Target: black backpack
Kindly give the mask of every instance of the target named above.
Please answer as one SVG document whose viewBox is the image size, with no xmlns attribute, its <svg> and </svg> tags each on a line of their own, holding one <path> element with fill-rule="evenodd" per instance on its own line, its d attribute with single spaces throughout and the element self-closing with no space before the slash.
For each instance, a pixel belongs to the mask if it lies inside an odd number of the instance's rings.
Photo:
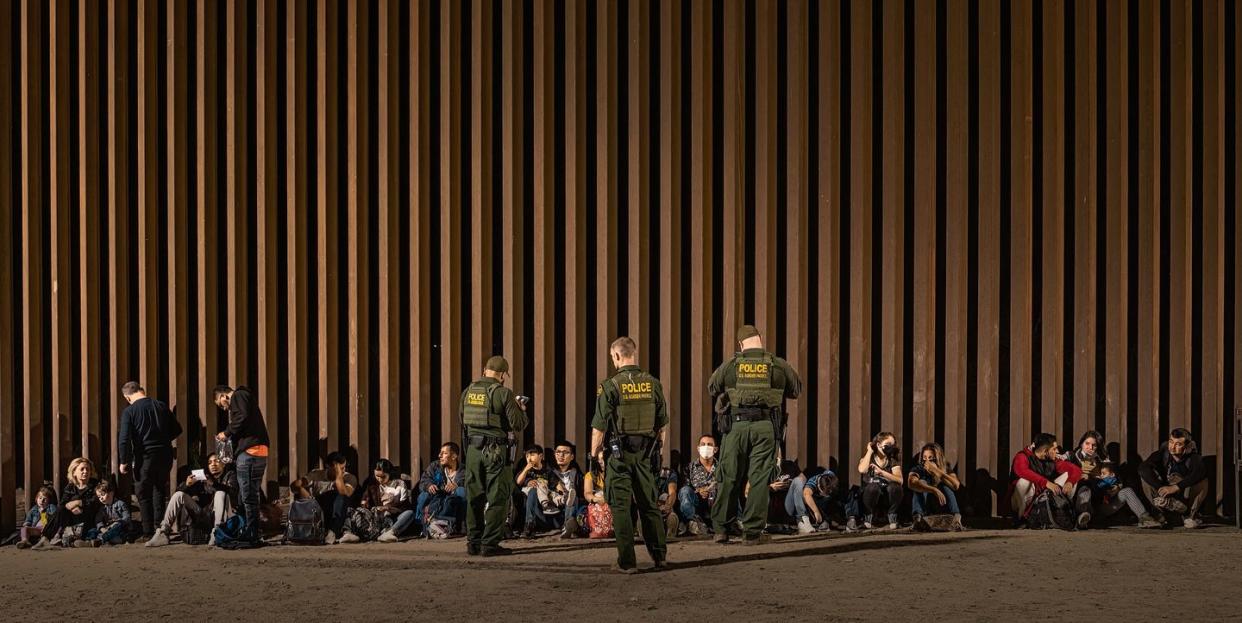
<svg viewBox="0 0 1242 623">
<path fill-rule="evenodd" d="M 1068 497 L 1063 494 L 1057 494 L 1045 489 L 1034 498 L 1028 518 L 1028 526 L 1033 529 L 1051 529 L 1058 528 L 1063 530 L 1072 531 L 1077 528 L 1071 503 Z"/>
<path fill-rule="evenodd" d="M 322 545 L 326 536 L 326 530 L 323 512 L 317 501 L 311 497 L 306 499 L 294 499 L 289 509 L 287 519 L 287 527 L 285 537 L 286 543 L 301 545 Z"/>
</svg>

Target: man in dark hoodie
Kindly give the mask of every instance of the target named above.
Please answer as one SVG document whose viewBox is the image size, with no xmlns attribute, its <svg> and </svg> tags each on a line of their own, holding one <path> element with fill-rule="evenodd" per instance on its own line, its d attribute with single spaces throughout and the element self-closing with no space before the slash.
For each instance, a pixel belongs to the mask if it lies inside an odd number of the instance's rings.
<svg viewBox="0 0 1242 623">
<path fill-rule="evenodd" d="M 1183 516 L 1183 525 L 1187 528 L 1199 528 L 1203 523 L 1197 516 L 1208 491 L 1207 470 L 1189 431 L 1179 428 L 1171 431 L 1167 442 L 1151 455 L 1138 467 L 1144 493 L 1155 508 L 1158 515 L 1172 513 Z"/>
<path fill-rule="evenodd" d="M 225 384 L 214 388 L 213 397 L 215 404 L 228 413 L 228 426 L 216 436 L 218 440 L 233 439 L 236 453 L 234 463 L 236 468 L 240 502 L 247 536 L 253 540 L 260 539 L 259 518 L 259 492 L 263 482 L 270 441 L 260 408 L 248 388 L 240 386 L 234 390 Z"/>
<path fill-rule="evenodd" d="M 131 380 L 123 385 L 122 394 L 129 404 L 122 413 L 118 430 L 119 469 L 122 474 L 128 473 L 132 463 L 135 487 L 140 509 L 143 538 L 150 539 L 154 534 L 159 520 L 163 518 L 170 495 L 170 473 L 174 458 L 173 441 L 183 433 L 181 425 L 165 403 L 146 396 L 143 386 Z"/>
</svg>

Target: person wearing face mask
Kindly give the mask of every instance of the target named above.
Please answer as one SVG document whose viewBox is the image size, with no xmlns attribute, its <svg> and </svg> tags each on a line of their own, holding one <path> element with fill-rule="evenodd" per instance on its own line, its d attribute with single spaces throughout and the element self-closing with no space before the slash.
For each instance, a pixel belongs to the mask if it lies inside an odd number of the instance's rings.
<svg viewBox="0 0 1242 623">
<path fill-rule="evenodd" d="M 1074 505 L 1078 518 L 1078 529 L 1086 529 L 1094 519 L 1105 519 L 1126 508 L 1130 509 L 1139 520 L 1139 528 L 1157 528 L 1162 525 L 1148 513 L 1137 493 L 1132 488 L 1121 486 L 1114 474 L 1101 474 L 1105 470 L 1112 470 L 1113 466 L 1105 449 L 1105 438 L 1098 432 L 1091 430 L 1083 434 L 1076 448 L 1068 455 L 1067 460 L 1081 467 L 1084 486 L 1077 487 L 1074 498 Z"/>
<path fill-rule="evenodd" d="M 924 444 L 920 451 L 918 459 L 913 466 L 906 482 L 912 492 L 912 511 L 914 528 L 920 530 L 930 529 L 924 518 L 929 510 L 953 514 L 952 530 L 962 530 L 961 515 L 955 493 L 961 486 L 960 480 L 947 466 L 944 459 L 944 452 L 940 445 L 935 442 Z"/>
<path fill-rule="evenodd" d="M 1058 458 L 1058 440 L 1053 434 L 1041 433 L 1034 438 L 1030 445 L 1017 453 L 1012 461 L 1011 468 L 1012 473 L 1008 498 L 1016 525 L 1024 524 L 1031 509 L 1031 504 L 1038 494 L 1046 489 L 1055 494 L 1072 496 L 1075 488 L 1082 475 L 1081 469 L 1072 462 Z"/>
<path fill-rule="evenodd" d="M 1186 429 L 1178 428 L 1171 431 L 1168 440 L 1139 466 L 1139 471 L 1144 492 L 1163 521 L 1169 521 L 1169 515 L 1183 516 L 1183 527 L 1194 529 L 1202 526 L 1202 521 L 1197 517 L 1201 506 L 1206 498 L 1208 488 L 1207 469 L 1192 437 Z"/>
<path fill-rule="evenodd" d="M 868 444 L 865 452 L 858 462 L 857 469 L 862 476 L 862 499 L 864 510 L 864 526 L 868 529 L 888 527 L 894 529 L 898 527 L 897 511 L 903 496 L 903 480 L 899 449 L 894 434 L 887 432 L 881 432 Z M 856 517 L 850 517 L 846 527 L 849 531 L 857 528 Z M 880 524 L 881 517 L 885 517 L 887 522 Z"/>
<path fill-rule="evenodd" d="M 678 492 L 678 514 L 682 523 L 686 525 L 688 533 L 694 536 L 702 535 L 707 532 L 707 522 L 717 494 L 716 463 L 717 442 L 711 434 L 705 434 L 700 437 L 697 448 L 697 458 L 691 462 L 688 468 L 685 483 Z"/>
</svg>

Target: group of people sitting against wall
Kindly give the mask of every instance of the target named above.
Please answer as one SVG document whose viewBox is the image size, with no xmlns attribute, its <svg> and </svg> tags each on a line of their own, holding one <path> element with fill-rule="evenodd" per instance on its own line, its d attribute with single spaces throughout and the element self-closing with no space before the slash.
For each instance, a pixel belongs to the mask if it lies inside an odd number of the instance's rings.
<svg viewBox="0 0 1242 623">
<path fill-rule="evenodd" d="M 1048 495 L 1066 499 L 1078 530 L 1134 520 L 1143 528 L 1202 526 L 1199 511 L 1207 496 L 1207 469 L 1188 430 L 1174 429 L 1166 442 L 1137 468 L 1137 483 L 1142 495 L 1128 484 L 1105 450 L 1105 438 L 1094 430 L 1083 434 L 1074 448 L 1065 450 L 1053 434 L 1041 434 L 1014 456 L 1006 501 L 1015 526 L 1035 526 L 1039 506 Z M 464 533 L 466 476 L 459 444 L 446 442 L 415 483 L 407 482 L 388 459 L 377 460 L 363 482 L 349 470 L 346 455 L 334 452 L 323 458 L 323 467 L 291 481 L 292 504 L 286 518 L 288 542 L 342 544 L 375 541 L 389 543 L 415 537 L 450 538 Z M 903 464 L 896 436 L 883 431 L 868 443 L 856 465 L 862 484 L 849 488 L 834 470 L 802 470 L 787 460 L 768 485 L 773 490 L 768 532 L 799 533 L 896 529 L 907 499 L 914 530 L 961 530 L 962 514 L 957 497 L 963 484 L 938 444 L 924 443 L 910 462 Z M 146 533 L 112 480 L 99 478 L 92 462 L 84 457 L 72 460 L 59 496 L 49 484 L 39 490 L 19 531 L 8 539 L 23 548 L 96 547 L 140 541 L 154 548 L 175 542 L 213 545 L 216 531 L 239 507 L 239 486 L 234 464 L 213 452 L 205 458 L 206 469 L 189 471 L 168 499 L 153 533 Z M 509 515 L 510 537 L 611 538 L 612 518 L 604 493 L 608 474 L 593 460 L 584 473 L 577 461 L 577 447 L 563 440 L 551 449 L 551 462 L 541 446 L 528 447 L 515 475 L 516 488 Z M 691 461 L 661 468 L 657 487 L 668 536 L 702 536 L 711 532 L 710 512 L 717 500 L 716 437 L 703 434 Z"/>
</svg>

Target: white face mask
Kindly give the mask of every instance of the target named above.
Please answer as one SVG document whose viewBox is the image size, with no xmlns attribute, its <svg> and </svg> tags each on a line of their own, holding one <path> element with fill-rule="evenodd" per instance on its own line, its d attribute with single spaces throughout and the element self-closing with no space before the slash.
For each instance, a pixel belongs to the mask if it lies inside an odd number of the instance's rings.
<svg viewBox="0 0 1242 623">
<path fill-rule="evenodd" d="M 698 447 L 698 451 L 700 456 L 703 460 L 708 460 L 714 457 L 716 449 L 714 446 L 704 445 Z"/>
</svg>

